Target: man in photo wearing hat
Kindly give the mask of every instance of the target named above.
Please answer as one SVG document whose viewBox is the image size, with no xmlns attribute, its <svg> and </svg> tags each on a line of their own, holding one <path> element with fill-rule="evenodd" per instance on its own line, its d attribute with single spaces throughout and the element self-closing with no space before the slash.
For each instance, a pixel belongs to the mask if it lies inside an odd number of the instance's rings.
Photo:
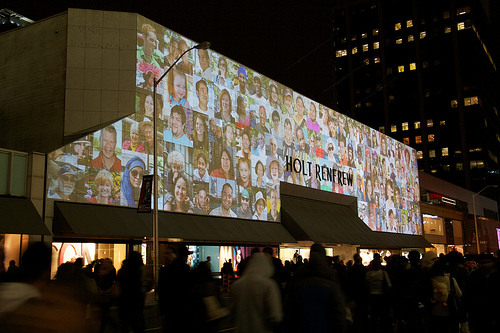
<svg viewBox="0 0 500 333">
<path fill-rule="evenodd" d="M 233 198 L 233 190 L 232 186 L 228 183 L 225 183 L 222 188 L 221 195 L 221 206 L 218 207 L 214 209 L 210 212 L 210 215 L 213 215 L 229 217 L 237 217 L 237 216 L 231 209 Z"/>
<path fill-rule="evenodd" d="M 266 211 L 265 206 L 266 208 L 266 202 L 263 195 L 261 191 L 260 191 L 256 193 L 255 198 L 255 212 L 252 218 L 256 220 L 267 220 Z"/>
<path fill-rule="evenodd" d="M 110 125 L 101 130 L 100 142 L 101 144 L 101 151 L 98 156 L 92 162 L 92 167 L 102 169 L 106 169 L 109 171 L 121 171 L 121 160 L 117 157 L 115 153 L 115 149 L 117 141 L 117 131 L 113 125 Z"/>
<path fill-rule="evenodd" d="M 166 141 L 190 147 L 192 147 L 192 142 L 186 134 L 185 131 L 187 117 L 184 108 L 178 105 L 172 107 L 170 118 L 171 126 L 171 130 L 165 130 L 165 139 Z"/>
<path fill-rule="evenodd" d="M 49 193 L 48 198 L 66 200 L 71 200 L 70 196 L 72 195 L 75 187 L 76 181 L 76 174 L 73 168 L 69 164 L 65 164 L 60 167 L 57 174 L 58 177 L 57 182 L 58 186 L 54 193 Z"/>
<path fill-rule="evenodd" d="M 271 188 L 268 193 L 271 206 L 269 213 L 267 215 L 267 220 L 274 222 L 278 222 L 278 209 L 277 211 L 278 205 L 278 196 L 277 191 L 275 188 Z"/>
<path fill-rule="evenodd" d="M 236 213 L 237 217 L 242 218 L 251 219 L 252 217 L 252 213 L 250 208 L 251 206 L 250 201 L 250 197 L 249 193 L 246 188 L 241 192 L 240 197 L 240 206 L 236 208 Z"/>
</svg>

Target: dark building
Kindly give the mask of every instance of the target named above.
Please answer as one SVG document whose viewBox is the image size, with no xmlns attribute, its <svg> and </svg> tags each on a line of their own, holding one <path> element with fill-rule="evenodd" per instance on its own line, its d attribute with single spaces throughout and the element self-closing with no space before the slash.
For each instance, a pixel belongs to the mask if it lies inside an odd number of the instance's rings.
<svg viewBox="0 0 500 333">
<path fill-rule="evenodd" d="M 490 184 L 497 184 L 499 179 L 500 133 L 499 129 L 500 85 L 498 70 L 498 47 L 495 42 L 498 32 L 498 6 L 492 1 L 461 1 L 457 0 L 439 1 L 360 0 L 356 1 L 336 1 L 333 13 L 335 60 L 333 99 L 334 108 L 418 150 L 419 169 L 442 179 L 476 192 Z M 498 199 L 498 191 L 489 191 L 486 195 Z"/>
</svg>

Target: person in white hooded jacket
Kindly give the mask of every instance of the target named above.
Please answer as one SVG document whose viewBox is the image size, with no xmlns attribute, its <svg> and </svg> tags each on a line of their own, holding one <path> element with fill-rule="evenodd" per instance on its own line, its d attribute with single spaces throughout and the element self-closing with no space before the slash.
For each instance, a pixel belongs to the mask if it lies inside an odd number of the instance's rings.
<svg viewBox="0 0 500 333">
<path fill-rule="evenodd" d="M 236 315 L 236 332 L 241 333 L 259 332 L 260 333 L 273 332 L 273 329 L 283 320 L 283 314 L 280 291 L 278 285 L 272 278 L 274 271 L 273 265 L 269 257 L 263 253 L 254 253 L 251 257 L 249 263 L 240 279 L 234 282 L 232 286 L 232 290 L 234 298 Z"/>
</svg>

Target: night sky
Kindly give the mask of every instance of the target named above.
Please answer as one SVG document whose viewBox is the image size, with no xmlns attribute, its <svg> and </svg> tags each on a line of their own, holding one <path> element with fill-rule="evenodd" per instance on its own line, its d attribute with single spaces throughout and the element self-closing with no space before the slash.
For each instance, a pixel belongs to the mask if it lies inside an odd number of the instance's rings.
<svg viewBox="0 0 500 333">
<path fill-rule="evenodd" d="M 138 13 L 197 42 L 208 40 L 212 43 L 212 49 L 250 68 L 283 84 L 304 95 L 333 108 L 331 90 L 324 92 L 332 83 L 331 78 L 333 47 L 332 9 L 328 2 L 290 1 L 181 1 L 112 1 L 108 0 L 92 1 L 38 1 L 8 0 L 3 2 L 2 6 L 36 21 L 66 11 L 68 7 L 133 12 Z"/>
</svg>

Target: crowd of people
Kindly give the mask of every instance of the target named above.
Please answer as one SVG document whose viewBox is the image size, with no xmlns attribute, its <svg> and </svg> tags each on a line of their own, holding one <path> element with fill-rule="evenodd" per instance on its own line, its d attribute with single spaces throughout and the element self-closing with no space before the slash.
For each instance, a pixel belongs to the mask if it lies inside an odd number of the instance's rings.
<svg viewBox="0 0 500 333">
<path fill-rule="evenodd" d="M 363 265 L 360 255 L 356 254 L 346 264 L 337 256 L 327 258 L 325 248 L 319 244 L 313 244 L 310 249 L 310 257 L 303 260 L 297 251 L 293 259 L 282 262 L 271 247 L 253 249 L 250 256 L 241 260 L 235 271 L 230 260 L 222 266 L 223 277 L 231 277 L 232 285 L 222 293 L 221 282 L 213 277 L 210 256 L 193 269 L 188 264 L 188 258 L 192 253 L 186 246 L 166 247 L 157 288 L 160 314 L 165 332 L 218 332 L 223 318 L 233 318 L 227 330 L 242 332 L 414 332 L 434 333 L 455 332 L 468 333 L 497 332 L 500 327 L 498 319 L 500 290 L 500 260 L 489 253 L 465 258 L 457 251 L 437 256 L 433 251 L 422 254 L 412 250 L 407 256 L 393 255 L 383 258 L 377 252 L 368 266 Z M 132 251 L 117 272 L 110 258 L 97 260 L 84 267 L 82 258 L 60 265 L 54 279 L 50 280 L 51 250 L 40 242 L 29 247 L 23 256 L 20 268 L 11 261 L 7 270 L 1 264 L 0 277 L 0 326 L 4 332 L 102 332 L 106 331 L 145 332 L 144 310 L 146 293 L 155 286 L 144 265 L 142 255 Z M 118 307 L 118 316 L 109 316 L 113 305 Z"/>
</svg>

